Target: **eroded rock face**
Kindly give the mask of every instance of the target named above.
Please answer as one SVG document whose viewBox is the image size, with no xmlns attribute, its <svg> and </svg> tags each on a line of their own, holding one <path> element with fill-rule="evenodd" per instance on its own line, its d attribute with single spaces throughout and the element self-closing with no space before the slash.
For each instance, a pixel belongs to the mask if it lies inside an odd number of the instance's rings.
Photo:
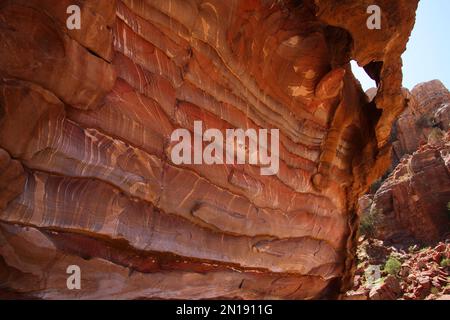
<svg viewBox="0 0 450 320">
<path fill-rule="evenodd" d="M 79 1 L 82 11 L 81 31 L 65 29 L 67 1 L 4 1 L 0 1 L 0 109 L 0 178 L 0 289 L 3 295 L 42 298 L 266 298 L 301 299 L 335 297 L 351 284 L 357 220 L 355 210 L 357 197 L 390 165 L 388 139 L 392 122 L 405 105 L 401 89 L 400 58 L 413 25 L 417 1 L 381 1 L 384 29 L 371 31 L 366 28 L 367 8 L 374 1 L 205 1 L 167 0 Z M 177 128 L 193 129 L 194 120 L 202 120 L 205 128 L 280 129 L 280 169 L 275 176 L 261 176 L 258 165 L 175 165 L 171 159 L 171 133 Z M 366 67 L 381 86 L 374 103 L 370 103 L 350 71 L 349 62 L 353 58 Z M 66 289 L 67 266 L 78 265 L 82 271 L 82 291 Z"/>
<path fill-rule="evenodd" d="M 376 193 L 373 198 L 373 202 L 370 206 L 370 210 L 375 216 L 374 236 L 378 239 L 387 240 L 397 244 L 409 241 L 418 242 L 426 244 L 437 242 L 448 233 L 450 229 L 447 205 L 450 198 L 450 134 L 448 133 L 438 141 L 422 146 L 410 156 L 405 156 L 401 162 Z"/>
<path fill-rule="evenodd" d="M 404 155 L 413 153 L 422 145 L 426 144 L 430 135 L 434 129 L 440 129 L 446 131 L 450 128 L 450 93 L 439 80 L 436 80 L 419 84 L 410 92 L 408 106 L 396 122 L 394 129 L 394 140 L 393 144 L 394 152 L 394 160 L 399 161 Z"/>
<path fill-rule="evenodd" d="M 450 200 L 450 169 L 448 156 L 450 152 L 449 137 L 448 131 L 450 127 L 450 93 L 439 80 L 435 80 L 417 85 L 412 91 L 407 93 L 408 99 L 408 106 L 394 125 L 393 138 L 393 171 L 374 195 L 369 194 L 359 199 L 360 213 L 372 215 L 374 222 L 374 237 L 400 244 L 409 242 L 426 244 L 435 243 L 444 237 L 450 230 L 447 206 Z"/>
</svg>

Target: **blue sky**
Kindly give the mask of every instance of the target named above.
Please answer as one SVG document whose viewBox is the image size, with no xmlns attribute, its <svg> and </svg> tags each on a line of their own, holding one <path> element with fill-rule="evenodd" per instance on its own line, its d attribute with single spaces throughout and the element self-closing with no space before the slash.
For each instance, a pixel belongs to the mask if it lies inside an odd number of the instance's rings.
<svg viewBox="0 0 450 320">
<path fill-rule="evenodd" d="M 450 15 L 450 0 L 420 0 L 416 18 L 416 23 L 407 47 L 407 51 L 403 54 L 403 86 L 411 90 L 416 84 L 435 79 L 440 79 L 450 90 L 450 29 L 449 25 Z M 356 63 L 352 63 L 353 70 L 365 90 L 374 86 L 374 82 L 366 75 L 362 69 L 355 68 Z"/>
</svg>

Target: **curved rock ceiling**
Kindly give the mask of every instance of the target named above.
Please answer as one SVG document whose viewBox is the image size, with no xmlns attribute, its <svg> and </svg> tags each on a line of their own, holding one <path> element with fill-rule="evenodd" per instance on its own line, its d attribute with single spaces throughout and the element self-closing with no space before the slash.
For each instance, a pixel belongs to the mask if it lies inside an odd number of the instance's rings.
<svg viewBox="0 0 450 320">
<path fill-rule="evenodd" d="M 383 11 L 381 31 L 366 29 L 367 8 L 374 1 L 156 0 L 95 1 L 91 0 L 1 0 L 0 7 L 0 281 L 3 295 L 43 298 L 264 298 L 303 299 L 337 297 L 351 282 L 358 219 L 355 208 L 358 196 L 390 165 L 389 135 L 392 123 L 406 105 L 401 89 L 401 56 L 413 26 L 417 0 L 376 1 Z M 280 129 L 279 171 L 273 176 L 260 176 L 258 165 L 175 165 L 171 159 L 171 133 L 178 128 L 193 129 L 195 120 L 201 120 L 205 128 Z M 370 102 L 351 72 L 349 60 L 354 59 L 378 82 L 378 95 Z M 82 269 L 82 291 L 66 290 L 66 267 L 77 264 Z M 66 29 L 67 7 L 74 2 L 81 7 L 81 30 Z"/>
</svg>

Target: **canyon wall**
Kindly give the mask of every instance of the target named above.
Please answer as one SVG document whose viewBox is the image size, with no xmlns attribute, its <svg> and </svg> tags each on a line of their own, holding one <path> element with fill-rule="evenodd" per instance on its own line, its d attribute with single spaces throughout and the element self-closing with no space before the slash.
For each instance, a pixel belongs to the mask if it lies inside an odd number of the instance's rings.
<svg viewBox="0 0 450 320">
<path fill-rule="evenodd" d="M 448 207 L 450 196 L 450 93 L 439 80 L 418 84 L 412 91 L 407 93 L 408 106 L 395 123 L 392 134 L 393 154 L 392 172 L 381 184 L 374 194 L 369 194 L 360 200 L 362 214 L 372 215 L 374 223 L 374 237 L 399 245 L 412 244 L 434 244 L 448 236 L 450 231 Z"/>
<path fill-rule="evenodd" d="M 1 297 L 125 299 L 156 298 L 268 298 L 295 299 L 336 298 L 351 286 L 359 216 L 355 212 L 358 197 L 389 167 L 391 125 L 407 104 L 401 88 L 401 57 L 414 24 L 417 0 L 291 1 L 238 0 L 107 0 L 0 0 L 0 293 Z M 280 129 L 280 168 L 276 175 L 260 176 L 260 165 L 176 165 L 171 159 L 171 132 L 180 127 L 192 131 L 194 121 L 202 120 L 204 128 Z M 349 63 L 354 58 L 378 83 L 378 94 L 370 102 L 351 72 Z M 382 10 L 381 30 L 367 29 L 367 8 L 375 1 Z M 81 7 L 81 30 L 68 30 L 66 8 L 73 3 Z M 80 266 L 82 290 L 67 290 L 67 266 Z"/>
<path fill-rule="evenodd" d="M 414 153 L 421 146 L 427 144 L 431 133 L 437 129 L 445 131 L 450 130 L 450 93 L 439 80 L 435 80 L 419 84 L 412 89 L 410 93 L 407 94 L 408 106 L 396 122 L 394 126 L 392 143 L 394 152 L 393 158 L 396 163 L 401 160 L 403 156 Z"/>
</svg>

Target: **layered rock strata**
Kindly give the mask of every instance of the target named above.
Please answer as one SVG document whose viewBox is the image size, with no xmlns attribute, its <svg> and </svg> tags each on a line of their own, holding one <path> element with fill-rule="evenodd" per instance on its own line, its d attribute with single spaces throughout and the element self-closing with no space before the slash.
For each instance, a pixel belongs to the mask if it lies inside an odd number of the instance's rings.
<svg viewBox="0 0 450 320">
<path fill-rule="evenodd" d="M 419 84 L 408 94 L 408 106 L 395 123 L 393 134 L 394 161 L 398 162 L 403 156 L 414 153 L 420 146 L 427 143 L 431 133 L 437 129 L 445 131 L 450 130 L 450 93 L 439 80 L 432 81 Z"/>
<path fill-rule="evenodd" d="M 382 9 L 382 30 L 367 30 L 367 8 L 374 1 L 278 1 L 124 0 L 120 1 L 68 0 L 1 0 L 0 7 L 0 290 L 3 297 L 53 298 L 245 298 L 306 299 L 336 297 L 351 285 L 358 217 L 354 214 L 358 197 L 390 164 L 388 140 L 392 122 L 405 106 L 401 85 L 401 56 L 413 25 L 417 1 L 377 1 Z M 280 169 L 275 176 L 260 176 L 259 165 L 175 165 L 170 156 L 172 131 L 178 128 L 192 129 L 195 120 L 202 120 L 205 128 L 280 129 Z M 375 102 L 369 103 L 348 64 L 354 58 L 380 83 Z M 81 30 L 66 29 L 67 7 L 75 3 L 81 7 Z M 81 268 L 82 290 L 68 290 L 66 269 L 73 264 Z"/>
<path fill-rule="evenodd" d="M 438 141 L 424 145 L 411 155 L 404 156 L 400 163 L 393 172 L 383 183 L 375 195 L 368 197 L 373 200 L 365 201 L 365 214 L 373 215 L 373 236 L 378 239 L 385 240 L 395 244 L 413 243 L 430 244 L 435 243 L 450 234 L 450 222 L 448 204 L 450 200 L 450 131 Z"/>
<path fill-rule="evenodd" d="M 450 137 L 448 131 L 450 127 L 450 93 L 439 80 L 418 84 L 412 91 L 407 93 L 408 101 L 408 106 L 396 122 L 392 133 L 393 149 L 392 173 L 383 181 L 376 193 L 364 196 L 359 200 L 361 215 L 372 216 L 373 224 L 373 236 L 379 239 L 399 244 L 411 243 L 432 244 L 444 238 L 450 231 L 450 221 L 448 211 L 448 205 L 450 201 Z"/>
</svg>

